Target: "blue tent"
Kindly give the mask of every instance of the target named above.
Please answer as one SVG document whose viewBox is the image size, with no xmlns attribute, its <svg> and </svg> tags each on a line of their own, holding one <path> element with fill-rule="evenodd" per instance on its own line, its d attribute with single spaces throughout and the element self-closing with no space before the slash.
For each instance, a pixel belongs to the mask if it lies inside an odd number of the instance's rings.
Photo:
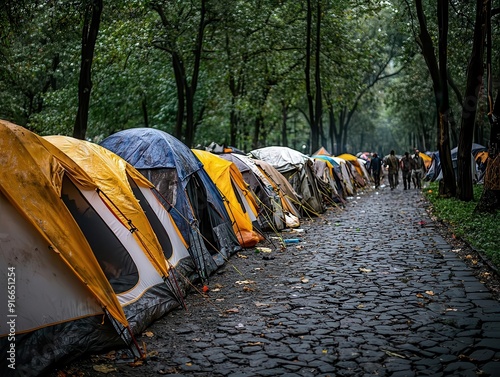
<svg viewBox="0 0 500 377">
<path fill-rule="evenodd" d="M 222 198 L 217 188 L 205 171 L 202 164 L 189 148 L 178 139 L 163 131 L 150 128 L 132 128 L 115 133 L 102 141 L 101 145 L 119 155 L 136 168 L 156 186 L 159 199 L 167 206 L 182 235 L 189 245 L 189 249 L 192 254 L 204 278 L 225 262 L 226 257 L 240 249 L 239 244 L 232 228 L 231 221 L 223 202 Z M 213 257 L 207 259 L 207 251 Z"/>
</svg>

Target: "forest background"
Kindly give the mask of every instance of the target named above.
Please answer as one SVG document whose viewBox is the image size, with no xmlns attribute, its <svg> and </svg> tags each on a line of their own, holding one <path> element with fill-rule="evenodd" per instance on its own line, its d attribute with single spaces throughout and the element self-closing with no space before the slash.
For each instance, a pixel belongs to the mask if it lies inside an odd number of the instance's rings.
<svg viewBox="0 0 500 377">
<path fill-rule="evenodd" d="M 42 135 L 63 134 L 98 142 L 110 134 L 131 127 L 154 127 L 172 134 L 191 147 L 208 145 L 212 141 L 247 151 L 268 145 L 284 145 L 311 155 L 322 145 L 333 154 L 375 152 L 385 156 L 392 148 L 399 154 L 418 148 L 423 151 L 440 151 L 445 163 L 442 194 L 472 200 L 472 180 L 467 174 L 467 147 L 472 141 L 487 146 L 497 146 L 500 133 L 496 131 L 495 93 L 499 88 L 500 55 L 498 47 L 499 29 L 499 5 L 490 0 L 433 1 L 411 0 L 314 0 L 294 1 L 272 0 L 122 0 L 110 2 L 103 0 L 4 0 L 0 20 L 0 118 L 14 122 Z M 457 194 L 454 172 L 445 152 L 459 144 L 463 146 Z"/>
</svg>

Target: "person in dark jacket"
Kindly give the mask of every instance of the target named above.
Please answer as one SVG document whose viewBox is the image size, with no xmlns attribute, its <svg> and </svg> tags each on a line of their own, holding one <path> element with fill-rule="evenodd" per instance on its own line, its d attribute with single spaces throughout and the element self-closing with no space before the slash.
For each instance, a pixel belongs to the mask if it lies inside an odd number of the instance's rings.
<svg viewBox="0 0 500 377">
<path fill-rule="evenodd" d="M 394 190 L 398 184 L 399 166 L 399 159 L 396 157 L 394 149 L 393 151 L 392 149 L 389 156 L 386 160 L 386 164 L 388 169 L 388 174 L 389 182 L 391 190 Z"/>
<path fill-rule="evenodd" d="M 374 153 L 372 158 L 370 162 L 370 168 L 369 166 L 370 173 L 371 173 L 375 183 L 375 188 L 378 188 L 380 185 L 380 180 L 382 164 L 382 160 L 379 158 L 377 153 Z"/>
<path fill-rule="evenodd" d="M 400 166 L 402 173 L 404 186 L 404 190 L 410 189 L 411 188 L 412 166 L 413 163 L 411 158 L 409 154 L 409 152 L 405 152 L 405 153 L 404 157 L 400 160 Z"/>
<path fill-rule="evenodd" d="M 422 187 L 421 183 L 426 170 L 425 164 L 423 159 L 420 155 L 420 153 L 418 149 L 416 149 L 412 160 L 413 164 L 412 168 L 413 168 L 412 176 L 413 182 L 416 188 L 421 189 Z"/>
</svg>

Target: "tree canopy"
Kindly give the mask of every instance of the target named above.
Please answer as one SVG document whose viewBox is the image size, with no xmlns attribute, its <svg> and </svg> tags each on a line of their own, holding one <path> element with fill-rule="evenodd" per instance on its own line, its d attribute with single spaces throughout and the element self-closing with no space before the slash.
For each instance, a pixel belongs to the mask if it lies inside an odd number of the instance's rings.
<svg viewBox="0 0 500 377">
<path fill-rule="evenodd" d="M 493 100 L 497 90 L 500 56 L 494 47 L 491 53 L 490 86 L 478 70 L 486 64 L 483 56 L 474 53 L 484 51 L 487 36 L 482 28 L 487 18 L 491 31 L 491 46 L 498 45 L 498 9 L 490 2 L 440 2 L 440 8 L 430 2 L 403 0 L 309 0 L 305 3 L 274 0 L 216 2 L 205 0 L 170 1 L 160 0 L 122 0 L 110 3 L 103 0 L 92 55 L 83 54 L 89 46 L 89 10 L 99 8 L 99 0 L 52 0 L 40 2 L 6 1 L 1 14 L 0 54 L 4 62 L 0 69 L 0 117 L 24 126 L 40 134 L 66 134 L 97 141 L 121 129 L 141 126 L 158 128 L 173 134 L 190 146 L 206 145 L 213 141 L 246 150 L 267 145 L 285 145 L 311 154 L 321 145 L 335 154 L 369 151 L 385 155 L 391 148 L 403 153 L 416 147 L 425 151 L 437 151 L 441 144 L 439 123 L 442 118 L 435 102 L 447 89 L 446 132 L 451 147 L 458 145 L 460 134 L 486 146 L 491 141 L 487 91 L 491 90 Z M 81 112 L 87 116 L 85 129 L 75 132 Z M 81 95 L 88 95 L 88 104 L 82 109 Z M 467 197 L 467 187 L 461 187 L 458 192 Z M 471 68 L 472 55 L 476 57 L 476 68 Z M 82 82 L 84 66 L 88 74 Z M 474 74 L 482 76 L 474 84 Z M 436 62 L 429 65 L 431 54 Z"/>
</svg>

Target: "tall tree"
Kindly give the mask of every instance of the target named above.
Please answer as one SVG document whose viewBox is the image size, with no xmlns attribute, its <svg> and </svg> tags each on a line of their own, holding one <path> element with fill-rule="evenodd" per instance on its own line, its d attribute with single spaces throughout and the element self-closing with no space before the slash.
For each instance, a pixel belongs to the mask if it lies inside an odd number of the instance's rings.
<svg viewBox="0 0 500 377">
<path fill-rule="evenodd" d="M 471 159 L 472 143 L 478 103 L 480 99 L 479 94 L 483 84 L 483 76 L 484 50 L 486 35 L 486 30 L 487 8 L 491 0 L 476 0 L 476 15 L 474 27 L 474 34 L 472 42 L 472 50 L 467 71 L 467 79 L 462 112 L 457 161 L 458 173 L 458 196 L 460 200 L 467 201 L 473 200 L 473 185 L 471 167 Z"/>
<path fill-rule="evenodd" d="M 489 108 L 488 117 L 491 128 L 490 135 L 490 144 L 489 144 L 486 174 L 484 181 L 484 190 L 479 202 L 475 210 L 479 213 L 495 213 L 500 207 L 500 89 L 497 93 L 496 99 L 493 104 L 493 88 L 492 65 L 492 47 L 493 43 L 492 36 L 492 16 L 491 1 L 488 1 L 486 11 L 487 59 L 486 58 L 487 76 L 488 106 Z M 500 14 L 500 8 L 495 9 L 496 14 Z"/>
<path fill-rule="evenodd" d="M 199 5 L 194 2 L 178 3 L 176 9 L 168 9 L 173 5 L 158 1 L 151 1 L 151 8 L 157 12 L 160 18 L 165 34 L 164 39 L 153 41 L 153 46 L 158 48 L 170 54 L 176 83 L 178 104 L 176 125 L 174 135 L 187 145 L 192 147 L 196 130 L 195 99 L 199 79 L 205 31 L 207 26 L 211 21 L 207 16 L 207 0 L 200 0 Z M 193 29 L 195 17 L 197 20 L 197 24 Z M 183 34 L 189 34 L 186 41 L 182 39 L 187 37 Z M 187 46 L 182 44 L 185 42 Z"/>
<path fill-rule="evenodd" d="M 90 99 L 92 88 L 92 81 L 91 76 L 95 47 L 99 30 L 103 5 L 103 0 L 89 0 L 84 3 L 84 14 L 81 45 L 81 55 L 80 76 L 78 86 L 78 108 L 73 133 L 73 137 L 80 139 L 85 139 L 88 125 L 88 119 L 90 103 Z"/>
<path fill-rule="evenodd" d="M 322 114 L 321 74 L 320 64 L 321 48 L 321 17 L 322 13 L 320 0 L 313 0 L 315 4 L 311 4 L 311 0 L 307 0 L 306 44 L 305 69 L 306 94 L 308 106 L 309 119 L 311 134 L 311 152 L 315 151 L 319 148 L 320 134 L 320 129 Z M 314 89 L 312 88 L 311 77 L 314 72 Z M 314 60 L 314 71 L 311 66 Z"/>
<path fill-rule="evenodd" d="M 448 22 L 448 4 L 447 0 L 438 0 L 437 5 L 438 33 L 438 51 L 439 61 L 435 54 L 434 44 L 428 29 L 425 15 L 421 0 L 415 0 L 415 4 L 420 31 L 417 37 L 417 44 L 419 45 L 429 71 L 432 80 L 437 113 L 438 148 L 443 174 L 443 178 L 440 182 L 439 189 L 440 195 L 447 197 L 456 197 L 456 191 L 455 176 L 452 165 L 450 149 L 449 126 L 452 114 L 450 110 L 449 101 L 449 94 L 447 76 Z"/>
</svg>

